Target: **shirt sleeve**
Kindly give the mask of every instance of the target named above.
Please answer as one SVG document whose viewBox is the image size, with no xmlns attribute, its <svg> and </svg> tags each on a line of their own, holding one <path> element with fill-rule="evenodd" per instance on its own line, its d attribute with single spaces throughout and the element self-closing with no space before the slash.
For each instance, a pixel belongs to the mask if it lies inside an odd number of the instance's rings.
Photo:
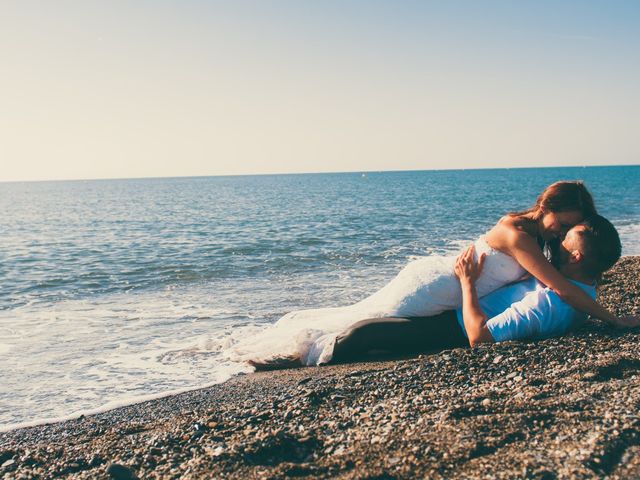
<svg viewBox="0 0 640 480">
<path fill-rule="evenodd" d="M 549 316 L 551 312 L 550 300 L 545 290 L 538 290 L 528 294 L 521 300 L 512 304 L 511 306 L 501 313 L 489 319 L 486 324 L 488 329 L 496 342 L 534 338 L 540 335 L 545 318 Z"/>
</svg>

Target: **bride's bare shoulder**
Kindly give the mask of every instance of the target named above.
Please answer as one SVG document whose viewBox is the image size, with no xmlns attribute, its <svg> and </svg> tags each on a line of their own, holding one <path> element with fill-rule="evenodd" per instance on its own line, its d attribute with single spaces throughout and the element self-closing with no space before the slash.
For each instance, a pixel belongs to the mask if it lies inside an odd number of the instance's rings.
<svg viewBox="0 0 640 480">
<path fill-rule="evenodd" d="M 522 232 L 525 230 L 525 222 L 520 216 L 508 214 L 501 218 L 491 230 L 492 231 L 496 230 L 499 231 L 511 230 L 515 232 L 515 231 Z"/>
<path fill-rule="evenodd" d="M 503 250 L 514 243 L 520 236 L 529 234 L 526 228 L 526 224 L 520 216 L 508 214 L 502 217 L 491 230 L 490 229 L 486 236 L 486 240 L 490 247 L 500 250 Z"/>
<path fill-rule="evenodd" d="M 497 226 L 501 226 L 506 227 L 508 228 L 513 227 L 519 223 L 520 221 L 520 217 L 510 214 L 508 214 L 500 218 L 496 225 Z"/>
</svg>

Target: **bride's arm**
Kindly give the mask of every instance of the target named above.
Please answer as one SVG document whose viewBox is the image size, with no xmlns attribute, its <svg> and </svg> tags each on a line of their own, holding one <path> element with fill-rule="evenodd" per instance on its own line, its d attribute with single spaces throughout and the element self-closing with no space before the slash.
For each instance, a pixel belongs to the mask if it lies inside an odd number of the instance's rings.
<svg viewBox="0 0 640 480">
<path fill-rule="evenodd" d="M 591 298 L 586 292 L 563 276 L 546 258 L 533 238 L 524 232 L 518 231 L 513 229 L 505 228 L 503 250 L 514 258 L 522 267 L 556 293 L 567 303 L 576 309 L 614 325 L 620 325 L 620 319 Z"/>
</svg>

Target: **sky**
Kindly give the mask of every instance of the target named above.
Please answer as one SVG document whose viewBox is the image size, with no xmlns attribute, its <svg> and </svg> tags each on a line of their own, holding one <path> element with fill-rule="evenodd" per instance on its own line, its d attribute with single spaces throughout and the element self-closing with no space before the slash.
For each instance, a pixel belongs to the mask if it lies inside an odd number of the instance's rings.
<svg viewBox="0 0 640 480">
<path fill-rule="evenodd" d="M 41 2 L 0 0 L 0 181 L 346 171 L 362 171 L 540 166 L 640 164 L 640 1 L 471 1 L 353 0 L 105 1 L 69 1 Z"/>
</svg>

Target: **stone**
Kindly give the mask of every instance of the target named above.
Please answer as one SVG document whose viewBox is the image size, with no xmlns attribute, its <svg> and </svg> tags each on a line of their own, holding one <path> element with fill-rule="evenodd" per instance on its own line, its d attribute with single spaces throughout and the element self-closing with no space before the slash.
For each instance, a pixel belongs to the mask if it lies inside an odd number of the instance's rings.
<svg viewBox="0 0 640 480">
<path fill-rule="evenodd" d="M 112 479 L 117 480 L 135 480 L 138 478 L 134 472 L 128 467 L 124 465 L 116 463 L 112 463 L 107 467 L 106 472 Z"/>
</svg>

